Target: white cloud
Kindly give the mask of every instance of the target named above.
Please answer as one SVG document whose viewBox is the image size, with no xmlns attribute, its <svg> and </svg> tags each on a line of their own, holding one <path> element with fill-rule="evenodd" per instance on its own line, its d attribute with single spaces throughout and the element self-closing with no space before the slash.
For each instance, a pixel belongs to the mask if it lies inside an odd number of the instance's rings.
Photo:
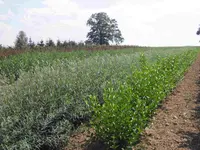
<svg viewBox="0 0 200 150">
<path fill-rule="evenodd" d="M 45 4 L 50 11 L 51 9 L 51 13 L 53 13 L 55 15 L 70 15 L 74 13 L 75 12 L 79 11 L 79 9 L 78 5 L 74 2 L 70 0 L 56 0 L 58 1 L 52 0 L 44 0 L 43 2 L 44 6 Z"/>
<path fill-rule="evenodd" d="M 5 23 L 0 22 L 0 31 L 1 31 L 0 35 L 2 35 L 2 32 L 5 30 L 10 30 L 12 27 L 9 25 Z"/>
<path fill-rule="evenodd" d="M 37 40 L 50 38 L 57 39 L 58 37 L 62 40 L 66 40 L 70 39 L 78 41 L 80 40 L 84 40 L 89 29 L 86 26 L 86 22 L 92 13 L 101 12 L 103 11 L 108 13 L 111 18 L 115 18 L 118 22 L 120 28 L 125 39 L 125 44 L 160 46 L 167 45 L 197 45 L 200 37 L 195 35 L 198 25 L 200 22 L 199 0 L 159 0 L 161 1 L 153 0 L 118 0 L 109 7 L 96 9 L 86 8 L 82 8 L 79 3 L 72 0 L 43 0 L 42 3 L 45 7 L 41 8 L 35 8 L 25 9 L 25 14 L 22 20 L 24 30 L 27 31 L 27 34 Z"/>
<path fill-rule="evenodd" d="M 13 27 L 5 23 L 0 22 L 0 39 L 1 43 L 0 44 L 3 44 L 5 46 L 9 45 L 13 45 L 13 40 L 11 43 L 11 39 L 15 39 L 16 35 L 16 31 L 12 28 Z"/>
<path fill-rule="evenodd" d="M 0 0 L 0 5 L 5 3 L 4 2 L 3 0 Z"/>
<path fill-rule="evenodd" d="M 36 15 L 40 15 L 48 17 L 53 16 L 51 17 L 62 16 L 69 16 L 73 15 L 77 12 L 79 12 L 79 10 L 78 5 L 70 0 L 43 0 L 42 3 L 45 6 L 42 8 L 36 8 L 26 9 L 26 11 L 29 16 Z"/>
<path fill-rule="evenodd" d="M 33 39 L 38 39 L 36 40 L 51 38 L 55 40 L 59 38 L 62 40 L 67 40 L 69 39 L 78 41 L 83 40 L 85 39 L 85 35 L 86 33 L 83 34 L 84 31 L 87 31 L 86 23 L 86 19 L 84 15 L 82 15 L 78 5 L 75 3 L 69 0 L 56 0 L 58 1 L 50 0 L 44 0 L 43 3 L 46 6 L 42 8 L 35 8 L 27 9 L 25 10 L 26 14 L 21 21 L 25 25 L 26 31 L 27 29 L 29 35 L 33 37 Z M 28 30 L 31 28 L 33 30 Z"/>
<path fill-rule="evenodd" d="M 123 34 L 125 38 L 125 44 L 148 45 L 192 45 L 198 45 L 198 36 L 195 35 L 198 25 L 200 22 L 199 18 L 200 14 L 198 10 L 199 2 L 198 0 L 175 0 L 177 1 L 169 0 L 165 0 L 153 3 L 143 4 L 145 3 L 137 3 L 134 1 L 123 0 L 118 2 L 119 3 L 108 10 L 109 14 L 114 18 L 116 18 L 118 22 Z"/>
<path fill-rule="evenodd" d="M 0 14 L 0 21 L 3 21 L 11 19 L 14 17 L 14 13 L 9 9 L 6 14 Z"/>
</svg>

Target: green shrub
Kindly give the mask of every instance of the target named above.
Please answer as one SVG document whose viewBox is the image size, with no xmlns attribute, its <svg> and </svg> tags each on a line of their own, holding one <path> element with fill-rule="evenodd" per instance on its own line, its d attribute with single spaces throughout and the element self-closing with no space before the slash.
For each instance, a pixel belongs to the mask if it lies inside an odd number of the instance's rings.
<svg viewBox="0 0 200 150">
<path fill-rule="evenodd" d="M 121 85 L 117 89 L 110 85 L 110 87 L 105 89 L 103 96 L 104 103 L 100 104 L 98 99 L 95 95 L 90 97 L 90 101 L 86 101 L 93 115 L 91 120 L 91 124 L 94 128 L 98 139 L 104 141 L 110 148 L 117 149 L 125 148 L 127 145 L 131 145 L 137 142 L 139 136 L 143 129 L 147 126 L 149 119 L 162 100 L 167 96 L 184 74 L 188 67 L 193 62 L 196 57 L 196 52 L 187 52 L 180 55 L 170 56 L 163 58 L 157 58 L 157 62 L 154 64 L 148 64 L 146 57 L 143 55 L 140 56 L 139 67 L 133 67 L 133 71 L 131 76 L 127 77 L 126 82 L 121 82 Z"/>
<path fill-rule="evenodd" d="M 83 122 L 88 120 L 90 118 L 90 114 L 88 111 L 83 99 L 88 98 L 89 95 L 93 94 L 100 98 L 102 97 L 102 91 L 105 86 L 106 81 L 114 82 L 118 80 L 122 80 L 131 70 L 129 66 L 134 62 L 134 55 L 112 56 L 109 55 L 105 56 L 96 56 L 86 59 L 73 61 L 71 60 L 57 60 L 52 66 L 42 67 L 36 66 L 33 72 L 22 72 L 18 80 L 12 84 L 2 87 L 2 91 L 0 91 L 0 132 L 3 140 L 0 143 L 2 149 L 8 149 L 12 150 L 17 149 L 31 149 L 29 150 L 41 149 L 44 147 L 51 149 L 61 149 L 66 143 L 73 130 Z"/>
<path fill-rule="evenodd" d="M 0 59 L 0 75 L 3 76 L 7 77 L 7 78 L 9 81 L 9 83 L 12 83 L 17 80 L 20 76 L 21 72 L 26 72 L 30 71 L 34 72 L 34 68 L 37 66 L 43 67 L 52 65 L 56 60 L 61 59 L 71 58 L 72 53 L 68 53 L 50 52 L 29 52 L 21 54 L 12 56 L 4 59 Z"/>
<path fill-rule="evenodd" d="M 113 94 L 114 96 L 118 94 L 119 100 L 116 99 L 116 106 L 118 101 L 122 103 L 120 96 L 126 95 L 125 98 L 130 95 L 128 90 L 123 91 L 126 87 L 130 87 L 132 90 L 131 81 L 127 82 L 126 80 L 128 75 L 130 75 L 132 71 L 130 66 L 135 66 L 136 70 L 141 68 L 141 63 L 138 65 L 139 53 L 121 52 L 116 51 L 112 53 L 107 51 L 106 52 L 88 53 L 83 52 L 75 53 L 69 58 L 68 55 L 64 59 L 62 55 L 54 56 L 58 53 L 47 54 L 49 53 L 44 53 L 35 55 L 27 54 L 7 58 L 0 64 L 1 68 L 2 86 L 0 84 L 0 149 L 11 150 L 19 149 L 21 150 L 25 149 L 30 150 L 41 149 L 62 149 L 67 142 L 70 135 L 81 123 L 90 119 L 91 113 L 85 103 L 84 99 L 88 100 L 90 95 L 96 96 L 101 105 L 106 99 L 110 100 L 108 94 L 110 90 L 105 90 L 105 94 L 103 91 L 107 86 L 107 81 L 112 85 L 109 89 L 113 89 Z M 20 72 L 17 80 L 11 84 L 5 84 L 4 76 L 8 75 L 12 75 L 16 73 Z M 155 63 L 154 56 L 156 52 L 146 52 L 144 56 L 148 56 L 146 60 L 147 64 L 151 64 L 150 66 Z M 131 113 L 128 106 L 123 108 L 118 108 Z M 128 135 L 121 134 L 121 137 L 131 137 Z M 131 134 L 137 133 L 140 128 L 139 128 Z M 122 141 L 126 143 L 126 138 L 122 138 Z M 130 116 L 128 115 L 125 121 L 129 120 Z M 162 56 L 167 55 L 158 51 Z M 121 93 L 117 90 L 121 88 Z M 120 124 L 124 124 L 122 119 Z M 121 86 L 120 83 L 126 83 Z M 10 68 L 10 72 L 6 67 Z M 109 133 L 109 130 L 104 133 Z M 130 135 L 133 130 L 130 130 Z"/>
<path fill-rule="evenodd" d="M 80 50 L 79 51 L 67 52 L 58 52 L 54 51 L 48 52 L 49 51 L 43 52 L 36 52 L 38 51 L 28 52 L 12 56 L 10 56 L 7 58 L 1 58 L 0 56 L 0 75 L 6 77 L 9 81 L 9 83 L 13 83 L 15 81 L 20 77 L 21 73 L 22 72 L 26 72 L 30 71 L 34 72 L 35 68 L 35 67 L 40 66 L 41 68 L 47 66 L 51 66 L 55 61 L 59 60 L 73 60 L 71 61 L 87 59 L 92 56 L 103 56 L 108 54 L 112 56 L 112 55 L 116 55 L 120 54 L 121 55 L 132 54 L 138 51 L 143 51 L 143 48 L 136 48 L 134 49 L 130 49 L 118 50 L 112 51 L 114 50 L 106 51 L 97 51 L 93 52 Z"/>
</svg>

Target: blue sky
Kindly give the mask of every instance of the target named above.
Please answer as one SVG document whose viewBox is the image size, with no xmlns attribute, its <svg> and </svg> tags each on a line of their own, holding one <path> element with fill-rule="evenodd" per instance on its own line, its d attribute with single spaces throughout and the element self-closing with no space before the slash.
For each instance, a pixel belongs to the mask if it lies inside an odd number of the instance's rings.
<svg viewBox="0 0 200 150">
<path fill-rule="evenodd" d="M 51 38 L 54 40 L 60 39 L 61 40 L 73 40 L 77 41 L 86 40 L 86 36 L 89 29 L 86 25 L 87 19 L 92 15 L 90 14 L 104 11 L 112 18 L 116 19 L 118 21 L 119 27 L 125 40 L 123 44 L 135 45 L 158 46 L 168 46 L 191 45 L 199 45 L 200 36 L 195 35 L 195 34 L 200 23 L 200 4 L 199 0 L 123 0 L 49 0 L 0 0 L 0 44 L 7 45 L 13 45 L 15 39 L 18 32 L 22 30 L 26 32 L 27 36 L 32 38 L 36 42 L 42 39 L 44 40 Z"/>
</svg>

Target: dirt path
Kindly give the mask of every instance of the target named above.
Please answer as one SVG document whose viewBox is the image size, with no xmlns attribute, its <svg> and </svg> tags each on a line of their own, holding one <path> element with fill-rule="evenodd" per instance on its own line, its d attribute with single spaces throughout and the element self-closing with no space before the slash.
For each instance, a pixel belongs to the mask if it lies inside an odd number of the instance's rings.
<svg viewBox="0 0 200 150">
<path fill-rule="evenodd" d="M 156 114 L 152 121 L 152 123 L 149 128 L 146 129 L 143 136 L 142 135 L 141 143 L 137 145 L 134 149 L 149 150 L 200 150 L 200 91 L 200 54 L 197 61 L 193 64 L 185 75 L 185 78 L 180 83 L 175 90 L 165 101 L 161 108 L 157 110 Z"/>
</svg>

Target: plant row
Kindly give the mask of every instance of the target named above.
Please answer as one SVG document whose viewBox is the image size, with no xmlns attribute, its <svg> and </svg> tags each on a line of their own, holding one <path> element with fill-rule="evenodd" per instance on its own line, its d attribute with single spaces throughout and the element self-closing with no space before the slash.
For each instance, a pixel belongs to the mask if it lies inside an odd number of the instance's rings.
<svg viewBox="0 0 200 150">
<path fill-rule="evenodd" d="M 51 65 L 43 67 L 37 66 L 35 67 L 34 72 L 30 71 L 26 72 L 22 71 L 18 80 L 8 85 L 1 86 L 0 95 L 0 149 L 11 150 L 19 149 L 22 150 L 51 149 L 62 149 L 66 144 L 70 135 L 81 123 L 89 120 L 90 114 L 84 101 L 89 95 L 94 94 L 101 98 L 103 93 L 103 90 L 106 85 L 106 81 L 110 81 L 114 83 L 119 80 L 123 80 L 125 76 L 131 72 L 130 65 L 134 63 L 135 54 L 118 56 L 106 54 L 108 55 L 102 56 L 98 55 L 81 60 L 71 60 L 65 59 L 56 61 Z"/>
<path fill-rule="evenodd" d="M 163 89 L 164 84 L 158 85 L 162 78 L 156 72 L 162 73 L 167 85 L 174 85 L 165 89 L 167 94 L 175 85 L 167 79 L 168 74 L 170 79 L 173 77 L 173 81 L 180 79 L 178 75 L 183 73 L 195 57 L 196 52 L 184 52 L 187 50 L 173 51 L 158 51 L 152 50 L 145 52 L 143 56 L 133 50 L 131 51 L 119 51 L 91 53 L 79 52 L 81 53 L 70 53 L 63 57 L 61 54 L 53 53 L 41 53 L 34 55 L 35 53 L 17 56 L 4 59 L 3 60 L 5 66 L 9 67 L 9 60 L 14 64 L 20 64 L 17 69 L 16 65 L 6 71 L 9 73 L 13 69 L 19 72 L 18 79 L 10 84 L 0 85 L 0 149 L 11 150 L 19 149 L 24 150 L 62 149 L 67 143 L 70 136 L 81 123 L 88 122 L 92 116 L 92 124 L 98 133 L 98 127 L 95 127 L 95 122 L 102 120 L 100 124 L 104 127 L 108 126 L 104 121 L 105 118 L 97 118 L 95 121 L 91 114 L 98 115 L 98 113 L 105 117 L 104 110 L 114 114 L 118 112 L 107 105 L 109 101 L 111 106 L 115 106 L 119 109 L 119 117 L 123 124 L 123 117 L 129 124 L 129 119 L 123 116 L 130 113 L 131 117 L 133 111 L 129 111 L 129 107 L 135 109 L 135 115 L 141 116 L 138 110 L 141 109 L 143 102 L 146 109 L 143 114 L 147 119 L 151 115 L 149 107 L 154 107 L 151 104 L 154 100 L 149 93 L 156 97 L 155 90 L 159 91 L 153 81 L 157 77 L 160 79 L 155 81 L 159 87 Z M 114 144 L 110 137 L 115 137 L 118 141 L 119 139 L 115 134 L 120 134 L 121 132 L 119 127 L 117 133 L 109 131 L 111 128 L 106 129 L 101 127 L 103 135 L 107 135 L 107 138 L 98 134 L 99 138 L 103 140 L 107 139 L 109 145 L 118 145 L 118 143 Z M 132 130 L 122 133 L 129 136 L 128 132 L 135 136 L 139 134 L 143 126 L 139 127 L 142 122 L 136 118 L 139 122 L 134 125 L 128 124 L 133 127 L 137 127 L 133 133 Z M 94 103 L 96 99 L 100 102 L 99 107 L 95 107 L 89 108 L 85 101 Z M 130 144 L 129 139 L 125 138 L 121 135 L 123 145 Z M 147 86 L 143 87 L 140 83 L 152 84 L 151 88 Z M 132 104 L 131 106 L 127 98 L 135 95 L 134 99 L 130 99 Z M 111 123 L 109 119 L 117 119 L 108 115 L 107 123 Z M 169 64 L 174 64 L 175 68 L 172 68 L 171 73 Z M 120 96 L 124 100 L 122 104 L 119 103 Z M 90 95 L 95 96 L 90 102 Z M 172 69 L 175 71 L 173 76 L 171 76 Z M 147 98 L 141 93 L 145 91 Z M 98 102 L 90 106 L 98 106 Z M 113 130 L 117 131 L 117 127 L 113 126 Z M 161 93 L 158 101 L 163 98 Z M 140 101 L 141 105 L 136 106 Z M 122 108 L 124 113 L 120 113 Z M 126 88 L 132 88 L 128 91 Z M 8 61 L 6 65 L 4 61 Z M 160 65 L 160 69 L 156 68 Z M 122 92 L 120 95 L 120 87 Z M 5 72 L 2 76 L 6 75 Z M 125 125 L 124 128 L 128 129 Z M 148 124 L 144 122 L 144 125 Z"/>
<path fill-rule="evenodd" d="M 132 75 L 128 76 L 125 82 L 120 82 L 118 89 L 111 84 L 109 84 L 109 87 L 104 90 L 103 95 L 103 104 L 99 102 L 99 98 L 95 96 L 91 96 L 89 101 L 86 101 L 91 112 L 93 114 L 90 122 L 96 133 L 97 139 L 106 143 L 110 148 L 114 149 L 118 149 L 127 148 L 127 146 L 134 145 L 138 140 L 141 133 L 147 125 L 155 110 L 171 91 L 175 88 L 178 81 L 183 78 L 185 72 L 195 59 L 196 57 L 196 52 L 190 51 L 178 55 L 170 56 L 164 58 L 158 57 L 156 63 L 152 64 L 148 64 L 146 57 L 143 55 L 140 56 L 139 67 L 132 66 Z"/>
<path fill-rule="evenodd" d="M 10 57 L 0 59 L 0 73 L 1 79 L 3 77 L 7 79 L 9 83 L 12 83 L 17 80 L 20 76 L 21 72 L 25 71 L 26 72 L 30 71 L 34 72 L 34 68 L 37 66 L 43 67 L 52 65 L 55 61 L 64 60 L 64 59 L 71 60 L 80 60 L 95 56 L 102 56 L 108 54 L 112 55 L 125 54 L 131 54 L 140 51 L 146 51 L 146 49 L 140 48 L 136 48 L 132 49 L 128 49 L 112 51 L 106 51 L 106 53 L 103 51 L 97 51 L 93 52 L 87 51 L 83 51 L 63 52 L 59 52 L 55 51 L 49 52 L 48 51 L 44 52 L 39 52 L 35 51 L 23 52 L 25 53 L 19 55 L 9 56 Z"/>
</svg>

